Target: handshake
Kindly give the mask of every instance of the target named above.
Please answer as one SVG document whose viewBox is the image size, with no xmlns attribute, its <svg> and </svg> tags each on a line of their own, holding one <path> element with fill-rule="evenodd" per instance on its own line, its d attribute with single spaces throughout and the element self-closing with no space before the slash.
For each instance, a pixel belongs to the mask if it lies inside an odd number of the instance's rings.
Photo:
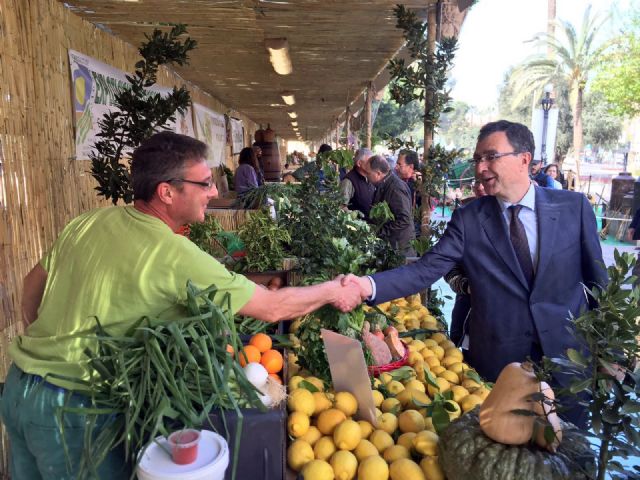
<svg viewBox="0 0 640 480">
<path fill-rule="evenodd" d="M 330 303 L 336 308 L 343 312 L 349 312 L 359 305 L 365 300 L 371 297 L 373 289 L 371 280 L 367 277 L 359 277 L 351 274 L 345 275 L 338 275 L 335 279 L 330 282 L 334 284 L 334 297 Z"/>
</svg>

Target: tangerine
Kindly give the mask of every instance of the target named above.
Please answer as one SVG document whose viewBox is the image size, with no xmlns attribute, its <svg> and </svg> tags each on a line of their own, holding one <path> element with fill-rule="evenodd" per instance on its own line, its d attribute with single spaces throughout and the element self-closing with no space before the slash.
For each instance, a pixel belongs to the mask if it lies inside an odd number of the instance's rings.
<svg viewBox="0 0 640 480">
<path fill-rule="evenodd" d="M 227 344 L 226 346 L 226 350 L 232 357 L 233 358 L 235 354 L 235 352 L 234 348 L 231 344 Z"/>
<path fill-rule="evenodd" d="M 282 380 L 278 374 L 276 373 L 269 373 L 269 375 L 268 376 L 278 383 L 282 385 Z"/>
<path fill-rule="evenodd" d="M 249 345 L 255 346 L 261 353 L 263 353 L 272 348 L 272 341 L 268 334 L 261 333 L 257 333 L 251 337 L 250 342 L 249 340 Z"/>
<path fill-rule="evenodd" d="M 277 373 L 281 371 L 283 367 L 283 357 L 281 353 L 276 350 L 271 349 L 266 351 L 262 354 L 262 358 L 260 359 L 260 363 L 266 368 L 269 373 Z"/>
<path fill-rule="evenodd" d="M 254 362 L 261 362 L 261 355 L 259 349 L 252 345 L 246 345 L 243 349 L 238 356 L 239 362 L 242 367 L 246 366 L 247 363 Z"/>
</svg>

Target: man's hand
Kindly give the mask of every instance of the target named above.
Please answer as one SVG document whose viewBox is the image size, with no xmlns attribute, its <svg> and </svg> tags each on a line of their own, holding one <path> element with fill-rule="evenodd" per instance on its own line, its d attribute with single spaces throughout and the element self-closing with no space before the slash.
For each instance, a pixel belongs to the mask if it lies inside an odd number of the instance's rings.
<svg viewBox="0 0 640 480">
<path fill-rule="evenodd" d="M 331 303 L 336 308 L 343 312 L 348 312 L 352 310 L 362 302 L 359 285 L 353 282 L 347 282 L 343 283 L 344 275 L 340 275 L 332 281 L 336 288 L 336 295 Z"/>
<path fill-rule="evenodd" d="M 372 294 L 372 288 L 371 281 L 366 277 L 359 277 L 352 274 L 347 274 L 349 275 L 339 277 L 343 287 L 351 283 L 355 284 L 359 287 L 360 291 L 360 296 L 362 300 L 369 298 Z"/>
</svg>

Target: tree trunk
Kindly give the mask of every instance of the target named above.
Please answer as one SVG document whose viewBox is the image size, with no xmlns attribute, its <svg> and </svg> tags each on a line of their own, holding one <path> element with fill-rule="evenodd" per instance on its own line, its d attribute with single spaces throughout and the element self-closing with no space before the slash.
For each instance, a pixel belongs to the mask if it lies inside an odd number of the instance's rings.
<svg viewBox="0 0 640 480">
<path fill-rule="evenodd" d="M 573 146 L 576 163 L 577 184 L 580 185 L 580 155 L 583 149 L 583 127 L 582 120 L 583 100 L 583 96 L 585 84 L 582 81 L 577 88 L 576 103 L 575 101 L 573 120 Z"/>
<path fill-rule="evenodd" d="M 372 97 L 373 89 L 371 83 L 368 86 L 366 96 L 365 110 L 366 132 L 366 148 L 371 149 L 372 147 Z"/>
</svg>

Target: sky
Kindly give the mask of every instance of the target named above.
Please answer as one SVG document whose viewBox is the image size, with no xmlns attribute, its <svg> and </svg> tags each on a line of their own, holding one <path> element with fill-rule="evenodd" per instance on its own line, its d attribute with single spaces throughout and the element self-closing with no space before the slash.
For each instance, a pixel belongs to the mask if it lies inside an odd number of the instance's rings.
<svg viewBox="0 0 640 480">
<path fill-rule="evenodd" d="M 459 45 L 451 77 L 455 82 L 452 92 L 453 99 L 484 109 L 497 105 L 499 87 L 507 70 L 535 52 L 531 44 L 523 43 L 547 29 L 547 0 L 480 0 L 470 10 L 463 24 L 459 37 Z M 598 11 L 607 12 L 614 3 L 624 11 L 631 0 L 557 0 L 556 17 L 570 22 L 579 31 L 585 9 L 591 3 L 592 14 Z M 610 24 L 610 30 L 615 30 L 614 20 Z"/>
</svg>

